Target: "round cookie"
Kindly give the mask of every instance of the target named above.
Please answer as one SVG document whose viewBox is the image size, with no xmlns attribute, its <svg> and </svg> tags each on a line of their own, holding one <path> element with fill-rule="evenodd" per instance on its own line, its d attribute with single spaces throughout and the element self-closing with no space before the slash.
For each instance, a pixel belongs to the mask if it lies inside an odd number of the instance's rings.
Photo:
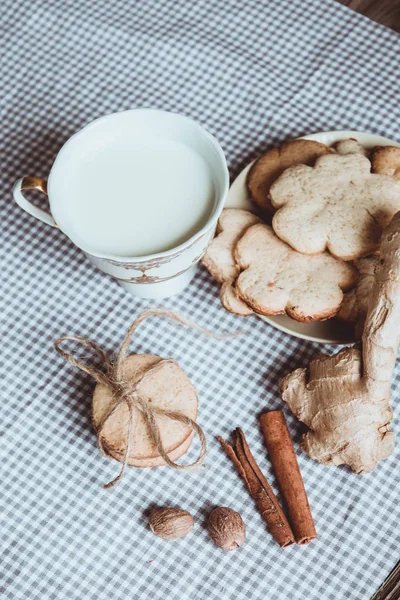
<svg viewBox="0 0 400 600">
<path fill-rule="evenodd" d="M 195 420 L 197 415 L 198 400 L 195 388 L 186 374 L 176 363 L 166 363 L 157 374 L 150 374 L 144 377 L 138 387 L 140 395 L 154 406 L 181 413 Z M 128 464 L 137 467 L 153 467 L 165 464 L 150 435 L 149 430 L 141 412 L 134 407 L 131 448 Z M 124 458 L 126 447 L 129 411 L 125 402 L 121 402 L 115 412 L 107 420 L 100 435 L 105 453 L 121 462 Z M 163 443 L 169 457 L 174 460 L 182 456 L 188 450 L 194 434 L 193 430 L 183 424 L 158 414 L 156 420 L 159 426 Z M 147 354 L 133 354 L 126 358 L 123 365 L 124 378 L 133 382 L 138 381 L 143 374 L 162 360 L 159 356 Z M 93 394 L 92 409 L 92 419 L 96 431 L 105 415 L 109 412 L 114 400 L 111 390 L 105 384 L 97 384 Z"/>
</svg>

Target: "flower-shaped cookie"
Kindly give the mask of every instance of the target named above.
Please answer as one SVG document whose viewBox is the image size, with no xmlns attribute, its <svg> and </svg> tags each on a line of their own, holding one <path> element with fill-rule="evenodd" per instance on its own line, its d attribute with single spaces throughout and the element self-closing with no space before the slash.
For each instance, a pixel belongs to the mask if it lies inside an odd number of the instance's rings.
<svg viewBox="0 0 400 600">
<path fill-rule="evenodd" d="M 236 245 L 241 237 L 250 226 L 260 222 L 260 218 L 248 211 L 240 209 L 224 209 L 218 221 L 217 228 L 217 235 L 209 246 L 202 260 L 202 262 L 211 274 L 222 286 L 220 292 L 220 296 L 221 302 L 225 309 L 232 313 L 244 316 L 254 313 L 243 301 L 238 298 L 231 284 L 239 274 L 239 270 L 234 260 L 233 253 Z"/>
<path fill-rule="evenodd" d="M 272 186 L 270 191 L 272 203 L 277 210 L 273 218 L 272 226 L 277 235 L 299 252 L 306 254 L 316 254 L 328 249 L 334 256 L 346 260 L 353 260 L 372 253 L 378 249 L 382 230 L 400 208 L 400 182 L 387 175 L 370 173 L 371 162 L 359 152 L 344 155 L 332 154 L 320 157 L 313 167 L 301 165 L 287 169 Z"/>
<path fill-rule="evenodd" d="M 283 171 L 289 167 L 300 164 L 313 165 L 317 158 L 325 154 L 333 152 L 333 150 L 321 143 L 312 140 L 298 139 L 287 142 L 280 146 L 267 151 L 255 161 L 249 171 L 246 181 L 247 189 L 250 200 L 253 202 L 263 211 L 264 215 L 272 214 L 274 210 L 269 197 L 270 188 L 274 181 L 280 176 Z"/>
<path fill-rule="evenodd" d="M 386 146 L 384 147 L 376 147 L 373 153 L 372 160 L 372 172 L 389 175 L 400 181 L 400 147 Z"/>
<path fill-rule="evenodd" d="M 355 153 L 364 155 L 364 156 L 368 157 L 369 153 L 367 149 L 354 138 L 350 138 L 338 141 L 335 145 L 335 149 L 337 153 L 342 155 L 351 154 Z"/>
<path fill-rule="evenodd" d="M 335 258 L 328 253 L 322 253 L 315 256 L 308 256 L 295 251 L 276 236 L 270 226 L 263 224 L 257 224 L 249 228 L 237 244 L 235 252 L 235 259 L 241 271 L 235 285 L 238 295 L 257 313 L 267 315 L 286 313 L 295 320 L 306 322 L 325 319 L 335 315 L 341 305 L 344 290 L 350 289 L 355 283 L 358 271 L 351 265 Z"/>
</svg>

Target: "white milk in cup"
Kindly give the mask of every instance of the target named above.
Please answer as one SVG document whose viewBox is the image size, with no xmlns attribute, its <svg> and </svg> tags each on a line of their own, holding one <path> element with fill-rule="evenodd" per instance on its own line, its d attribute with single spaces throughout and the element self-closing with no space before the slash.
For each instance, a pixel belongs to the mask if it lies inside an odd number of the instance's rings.
<svg viewBox="0 0 400 600">
<path fill-rule="evenodd" d="M 14 187 L 14 198 L 19 205 L 32 215 L 51 225 L 59 227 L 88 257 L 98 267 L 115 278 L 129 291 L 141 297 L 160 298 L 180 292 L 194 275 L 195 267 L 212 239 L 217 221 L 227 196 L 229 180 L 226 162 L 221 147 L 211 135 L 193 120 L 177 114 L 148 109 L 138 109 L 105 116 L 91 123 L 72 137 L 61 149 L 50 172 L 48 181 L 35 177 L 25 177 L 17 181 Z M 38 189 L 49 195 L 50 213 L 32 205 L 22 193 L 23 189 Z"/>
</svg>

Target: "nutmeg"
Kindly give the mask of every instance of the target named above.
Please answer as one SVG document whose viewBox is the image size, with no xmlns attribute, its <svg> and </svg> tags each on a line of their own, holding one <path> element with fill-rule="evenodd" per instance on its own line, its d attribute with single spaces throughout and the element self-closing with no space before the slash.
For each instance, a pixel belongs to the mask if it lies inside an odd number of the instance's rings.
<svg viewBox="0 0 400 600">
<path fill-rule="evenodd" d="M 184 537 L 192 530 L 194 523 L 192 515 L 187 511 L 177 508 L 157 508 L 152 511 L 149 521 L 150 527 L 155 535 L 164 539 L 171 540 L 175 540 Z"/>
<path fill-rule="evenodd" d="M 232 509 L 227 507 L 217 507 L 210 513 L 208 520 L 208 531 L 211 538 L 218 547 L 228 551 L 235 550 L 243 544 L 246 538 L 246 527 L 241 515 Z"/>
</svg>

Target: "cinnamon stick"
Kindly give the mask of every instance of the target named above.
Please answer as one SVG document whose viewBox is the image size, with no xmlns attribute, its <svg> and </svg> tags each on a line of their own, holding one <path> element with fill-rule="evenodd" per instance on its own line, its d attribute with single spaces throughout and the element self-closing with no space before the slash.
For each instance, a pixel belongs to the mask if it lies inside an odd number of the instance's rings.
<svg viewBox="0 0 400 600">
<path fill-rule="evenodd" d="M 238 427 L 235 431 L 236 437 L 233 447 L 220 437 L 218 439 L 225 451 L 236 467 L 241 475 L 250 494 L 256 503 L 258 509 L 266 523 L 269 531 L 281 547 L 287 547 L 291 545 L 295 542 L 294 536 L 290 526 L 274 493 L 258 466 L 249 448 L 243 431 Z"/>
<path fill-rule="evenodd" d="M 290 523 L 297 543 L 301 545 L 307 544 L 317 537 L 317 535 L 306 492 L 291 438 L 289 433 L 284 415 L 280 410 L 263 413 L 259 418 L 262 431 L 267 447 L 269 456 L 273 466 L 278 484 L 286 504 Z"/>
</svg>

